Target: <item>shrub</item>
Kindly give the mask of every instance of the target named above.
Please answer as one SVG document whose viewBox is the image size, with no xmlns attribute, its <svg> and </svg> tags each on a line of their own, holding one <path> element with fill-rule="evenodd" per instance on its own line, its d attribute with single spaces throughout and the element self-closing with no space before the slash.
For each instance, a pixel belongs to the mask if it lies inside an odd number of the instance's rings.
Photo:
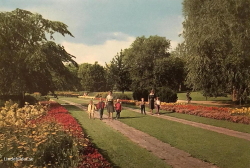
<svg viewBox="0 0 250 168">
<path fill-rule="evenodd" d="M 99 97 L 106 98 L 108 94 L 107 92 L 97 92 L 99 93 L 95 94 L 95 98 L 101 98 Z"/>
<path fill-rule="evenodd" d="M 160 98 L 159 99 L 163 102 L 168 102 L 166 103 L 172 102 L 176 102 L 178 98 L 177 95 L 177 93 L 171 89 L 166 87 L 158 87 L 156 90 L 156 96 Z"/>
<path fill-rule="evenodd" d="M 35 104 L 39 102 L 37 101 L 48 101 L 49 99 L 49 98 L 45 96 L 41 96 L 41 94 L 37 93 L 33 93 L 35 94 L 29 94 L 25 95 L 24 101 L 29 103 L 30 104 L 34 105 Z"/>
<path fill-rule="evenodd" d="M 129 95 L 124 93 L 114 93 L 113 95 L 114 99 L 119 99 L 126 100 L 130 100 L 133 98 Z"/>
<path fill-rule="evenodd" d="M 138 89 L 140 90 L 136 90 L 133 92 L 133 96 L 134 100 L 136 100 L 140 101 L 142 97 L 143 98 L 144 98 L 145 101 L 149 101 L 148 100 L 149 91 L 145 89 Z"/>
</svg>

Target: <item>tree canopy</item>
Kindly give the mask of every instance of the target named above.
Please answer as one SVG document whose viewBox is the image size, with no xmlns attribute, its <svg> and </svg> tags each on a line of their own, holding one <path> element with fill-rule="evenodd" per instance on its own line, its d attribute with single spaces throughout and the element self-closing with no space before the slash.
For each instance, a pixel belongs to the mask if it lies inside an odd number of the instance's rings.
<svg viewBox="0 0 250 168">
<path fill-rule="evenodd" d="M 59 88 L 68 88 L 68 84 L 73 79 L 69 72 L 63 63 L 70 62 L 75 66 L 77 66 L 73 56 L 66 51 L 63 46 L 55 43 L 53 35 L 55 33 L 59 33 L 64 36 L 66 35 L 73 36 L 68 30 L 66 25 L 64 23 L 56 21 L 52 21 L 45 19 L 39 14 L 34 14 L 28 11 L 20 9 L 9 12 L 0 12 L 0 65 L 1 69 L 0 74 L 1 81 L 0 82 L 0 94 L 5 95 L 21 94 L 25 92 L 33 92 L 37 91 L 46 94 L 50 91 L 53 91 Z"/>
<path fill-rule="evenodd" d="M 93 63 L 95 64 L 84 63 L 79 66 L 78 73 L 78 77 L 80 78 L 81 82 L 81 89 L 85 91 L 105 91 L 106 87 L 106 76 L 104 67 L 98 64 L 98 62 Z"/>
<path fill-rule="evenodd" d="M 195 90 L 202 90 L 205 96 L 217 96 L 222 92 L 236 90 L 239 96 L 248 88 L 250 76 L 249 73 L 250 59 L 249 55 L 250 51 L 249 45 L 250 39 L 250 20 L 249 22 L 250 12 L 249 8 L 250 4 L 250 1 L 240 0 L 220 0 L 214 1 L 206 0 L 202 1 L 196 0 L 183 0 L 183 13 L 185 20 L 183 24 L 184 30 L 182 34 L 185 40 L 187 61 L 187 84 Z"/>
<path fill-rule="evenodd" d="M 128 67 L 129 67 L 125 62 L 123 51 L 121 49 L 121 52 L 116 55 L 111 61 L 110 64 L 106 64 L 107 71 L 109 72 L 109 78 L 112 79 L 112 83 L 113 83 L 117 90 L 124 92 L 125 90 L 129 90 L 130 89 L 131 81 Z"/>
<path fill-rule="evenodd" d="M 139 88 L 144 88 L 149 90 L 156 87 L 158 85 L 157 81 L 156 70 L 156 62 L 168 57 L 170 54 L 168 50 L 169 50 L 170 46 L 170 40 L 168 40 L 164 37 L 156 36 L 151 36 L 147 38 L 144 36 L 140 37 L 137 37 L 135 41 L 131 44 L 130 48 L 127 49 L 126 48 L 124 52 L 126 63 L 129 66 L 129 70 L 132 82 L 132 90 L 135 90 Z"/>
</svg>

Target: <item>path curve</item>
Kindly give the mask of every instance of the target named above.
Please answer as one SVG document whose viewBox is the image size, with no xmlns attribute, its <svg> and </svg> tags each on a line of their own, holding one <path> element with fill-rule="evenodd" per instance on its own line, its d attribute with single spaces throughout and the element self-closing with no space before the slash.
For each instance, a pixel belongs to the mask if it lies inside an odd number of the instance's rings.
<svg viewBox="0 0 250 168">
<path fill-rule="evenodd" d="M 245 133 L 232 130 L 220 127 L 218 127 L 201 123 L 199 123 L 182 119 L 177 118 L 164 115 L 153 115 L 151 116 L 165 119 L 181 123 L 189 125 L 196 127 L 201 128 L 212 131 L 223 134 L 239 138 L 244 139 L 250 141 L 250 135 L 249 133 Z M 127 107 L 123 107 L 124 109 L 128 109 L 135 112 L 141 113 L 141 111 L 139 110 Z"/>
<path fill-rule="evenodd" d="M 140 146 L 146 149 L 151 152 L 155 155 L 164 160 L 174 168 L 218 168 L 218 167 L 210 163 L 206 162 L 203 161 L 193 157 L 188 153 L 173 147 L 172 146 L 157 139 L 145 133 L 127 125 L 117 120 L 109 120 L 107 119 L 107 115 L 104 115 L 104 120 L 101 120 L 104 122 L 108 125 L 112 127 L 114 129 L 120 132 L 127 137 L 132 141 L 136 143 Z M 87 108 L 79 104 L 64 100 L 63 101 L 72 105 L 74 105 L 86 111 Z"/>
</svg>

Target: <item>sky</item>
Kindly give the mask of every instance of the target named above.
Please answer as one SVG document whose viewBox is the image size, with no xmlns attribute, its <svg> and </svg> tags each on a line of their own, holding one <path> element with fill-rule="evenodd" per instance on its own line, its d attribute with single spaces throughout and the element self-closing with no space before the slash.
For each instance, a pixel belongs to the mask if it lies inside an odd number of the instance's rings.
<svg viewBox="0 0 250 168">
<path fill-rule="evenodd" d="M 0 0 L 0 12 L 14 11 L 17 8 L 27 10 L 33 13 L 39 13 L 46 19 L 63 22 L 68 26 L 68 30 L 72 33 L 74 37 L 68 36 L 63 36 L 59 34 L 55 35 L 56 42 L 64 46 L 67 52 L 75 56 L 75 61 L 80 64 L 83 63 L 93 63 L 97 60 L 100 65 L 105 65 L 105 62 L 109 63 L 115 55 L 123 49 L 129 48 L 137 36 L 138 37 L 144 36 L 147 37 L 156 35 L 164 37 L 167 39 L 171 40 L 171 49 L 173 50 L 183 39 L 179 35 L 182 31 L 182 24 L 183 20 L 182 11 L 182 0 Z"/>
</svg>

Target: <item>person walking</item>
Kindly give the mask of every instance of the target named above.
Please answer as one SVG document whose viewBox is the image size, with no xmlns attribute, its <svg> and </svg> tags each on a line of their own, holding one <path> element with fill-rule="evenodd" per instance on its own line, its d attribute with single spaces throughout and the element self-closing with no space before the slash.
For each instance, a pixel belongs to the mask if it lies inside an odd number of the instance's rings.
<svg viewBox="0 0 250 168">
<path fill-rule="evenodd" d="M 146 116 L 145 107 L 145 103 L 144 98 L 141 98 L 140 106 L 141 110 L 141 114 L 145 114 Z"/>
<path fill-rule="evenodd" d="M 116 119 L 119 119 L 120 118 L 120 114 L 122 109 L 121 103 L 119 99 L 117 99 L 117 102 L 115 104 L 116 115 Z"/>
<path fill-rule="evenodd" d="M 90 102 L 88 106 L 89 119 L 94 118 L 92 119 L 96 119 L 94 117 L 94 111 L 96 110 L 96 106 L 93 104 L 93 100 L 90 100 Z"/>
<path fill-rule="evenodd" d="M 113 100 L 112 91 L 109 91 L 108 96 L 106 98 L 106 104 L 108 115 L 108 119 L 109 119 L 113 120 L 113 116 L 114 108 Z"/>
<path fill-rule="evenodd" d="M 189 92 L 188 91 L 186 95 L 187 99 L 187 101 L 189 104 L 192 99 L 190 96 L 191 93 Z"/>
<path fill-rule="evenodd" d="M 151 115 L 153 115 L 153 111 L 155 104 L 155 97 L 154 90 L 152 89 L 148 97 L 150 111 L 151 113 Z"/>
<path fill-rule="evenodd" d="M 161 102 L 159 98 L 160 97 L 156 97 L 156 101 L 155 101 L 157 109 L 157 114 L 160 115 L 159 111 L 160 109 Z"/>
<path fill-rule="evenodd" d="M 100 120 L 103 120 L 103 112 L 105 107 L 105 103 L 104 103 L 102 98 L 100 98 L 98 103 L 96 107 L 97 107 L 97 109 L 99 112 L 100 116 Z"/>
</svg>

